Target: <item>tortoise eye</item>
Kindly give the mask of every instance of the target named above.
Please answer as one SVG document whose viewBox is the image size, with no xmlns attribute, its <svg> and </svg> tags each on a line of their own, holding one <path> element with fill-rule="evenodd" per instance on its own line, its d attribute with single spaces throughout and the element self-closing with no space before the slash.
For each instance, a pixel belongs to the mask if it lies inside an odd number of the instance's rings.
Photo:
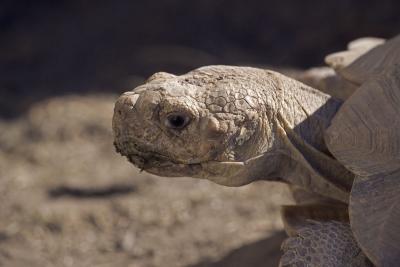
<svg viewBox="0 0 400 267">
<path fill-rule="evenodd" d="M 167 116 L 164 122 L 165 126 L 172 129 L 182 129 L 189 124 L 190 120 L 190 117 L 183 113 L 179 113 L 175 112 L 177 113 L 172 113 L 168 115 Z"/>
</svg>

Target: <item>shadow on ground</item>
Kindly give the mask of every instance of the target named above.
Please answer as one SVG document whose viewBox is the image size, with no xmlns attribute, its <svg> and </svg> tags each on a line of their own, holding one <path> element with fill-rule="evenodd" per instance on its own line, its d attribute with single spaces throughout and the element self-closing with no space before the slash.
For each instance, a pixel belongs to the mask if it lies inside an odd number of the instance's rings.
<svg viewBox="0 0 400 267">
<path fill-rule="evenodd" d="M 186 266 L 189 267 L 246 267 L 250 266 L 254 267 L 269 266 L 278 266 L 281 255 L 280 247 L 283 240 L 287 237 L 284 231 L 280 231 L 275 233 L 267 238 L 260 240 L 250 244 L 245 245 L 232 251 L 220 260 L 216 261 L 210 261 L 206 260 L 198 263 L 194 265 Z"/>
<path fill-rule="evenodd" d="M 113 185 L 102 188 L 82 188 L 71 186 L 59 186 L 48 191 L 48 196 L 51 198 L 69 197 L 78 198 L 87 198 L 85 199 L 94 198 L 104 198 L 116 196 L 124 195 L 132 193 L 136 191 L 135 187 L 131 185 L 117 184 L 118 185 Z"/>
</svg>

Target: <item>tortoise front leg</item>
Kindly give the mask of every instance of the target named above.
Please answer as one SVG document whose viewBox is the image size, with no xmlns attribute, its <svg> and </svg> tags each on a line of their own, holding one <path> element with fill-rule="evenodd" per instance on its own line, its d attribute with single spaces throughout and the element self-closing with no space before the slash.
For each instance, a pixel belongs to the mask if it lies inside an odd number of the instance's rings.
<svg viewBox="0 0 400 267">
<path fill-rule="evenodd" d="M 373 267 L 373 266 L 358 246 L 354 238 L 349 224 L 344 222 L 336 221 L 330 221 L 320 222 L 312 220 L 308 220 L 296 231 L 296 235 L 285 240 L 282 245 L 284 252 L 280 262 L 280 267 L 358 267 Z"/>
</svg>

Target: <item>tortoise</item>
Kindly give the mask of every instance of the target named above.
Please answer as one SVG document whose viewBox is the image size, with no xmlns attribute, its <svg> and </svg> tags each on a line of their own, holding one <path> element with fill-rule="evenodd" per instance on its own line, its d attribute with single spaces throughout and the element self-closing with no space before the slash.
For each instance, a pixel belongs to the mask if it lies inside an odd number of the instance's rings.
<svg viewBox="0 0 400 267">
<path fill-rule="evenodd" d="M 225 66 L 220 65 L 202 67 L 179 76 L 163 72 L 155 73 L 142 85 L 120 96 L 115 105 L 113 120 L 114 143 L 117 151 L 140 169 L 159 176 L 174 177 L 186 176 L 207 179 L 226 186 L 241 186 L 257 180 L 280 181 L 290 185 L 297 205 L 283 207 L 282 212 L 285 228 L 289 236 L 282 245 L 284 252 L 279 266 L 400 266 L 400 40 L 399 36 L 385 42 L 379 39 L 361 39 L 350 43 L 348 51 L 332 54 L 325 60 L 335 71 L 338 86 L 323 91 L 347 90 L 341 100 L 274 71 L 249 67 Z"/>
</svg>

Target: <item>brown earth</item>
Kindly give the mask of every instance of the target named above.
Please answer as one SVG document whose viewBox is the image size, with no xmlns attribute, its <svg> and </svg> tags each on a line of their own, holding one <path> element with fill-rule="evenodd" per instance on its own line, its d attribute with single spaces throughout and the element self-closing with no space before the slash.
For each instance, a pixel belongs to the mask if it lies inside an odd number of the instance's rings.
<svg viewBox="0 0 400 267">
<path fill-rule="evenodd" d="M 51 1 L 6 1 L 0 4 L 0 93 L 0 266 L 22 267 L 51 266 L 160 266 L 213 267 L 276 266 L 280 255 L 280 243 L 285 237 L 279 215 L 279 205 L 290 203 L 288 189 L 280 184 L 261 182 L 238 188 L 229 188 L 198 180 L 160 178 L 141 173 L 115 152 L 112 145 L 111 124 L 112 108 L 116 95 L 109 94 L 132 88 L 156 71 L 166 71 L 178 74 L 203 65 L 224 64 L 281 67 L 303 67 L 322 65 L 325 54 L 343 49 L 348 41 L 363 36 L 390 37 L 398 33 L 400 22 L 398 14 L 399 0 L 349 1 L 253 1 L 244 3 L 238 0 L 166 1 Z M 92 93 L 84 97 L 71 94 Z"/>
<path fill-rule="evenodd" d="M 280 184 L 260 182 L 239 188 L 224 187 L 205 181 L 187 178 L 183 179 L 160 178 L 141 173 L 115 152 L 112 145 L 111 122 L 112 110 L 116 95 L 93 95 L 89 96 L 68 96 L 50 99 L 34 104 L 25 115 L 13 121 L 0 121 L 0 266 L 146 266 L 189 266 L 193 267 L 214 266 L 276 266 L 280 255 L 279 247 L 285 236 L 282 231 L 282 225 L 279 215 L 279 205 L 291 203 L 287 188 Z"/>
</svg>

